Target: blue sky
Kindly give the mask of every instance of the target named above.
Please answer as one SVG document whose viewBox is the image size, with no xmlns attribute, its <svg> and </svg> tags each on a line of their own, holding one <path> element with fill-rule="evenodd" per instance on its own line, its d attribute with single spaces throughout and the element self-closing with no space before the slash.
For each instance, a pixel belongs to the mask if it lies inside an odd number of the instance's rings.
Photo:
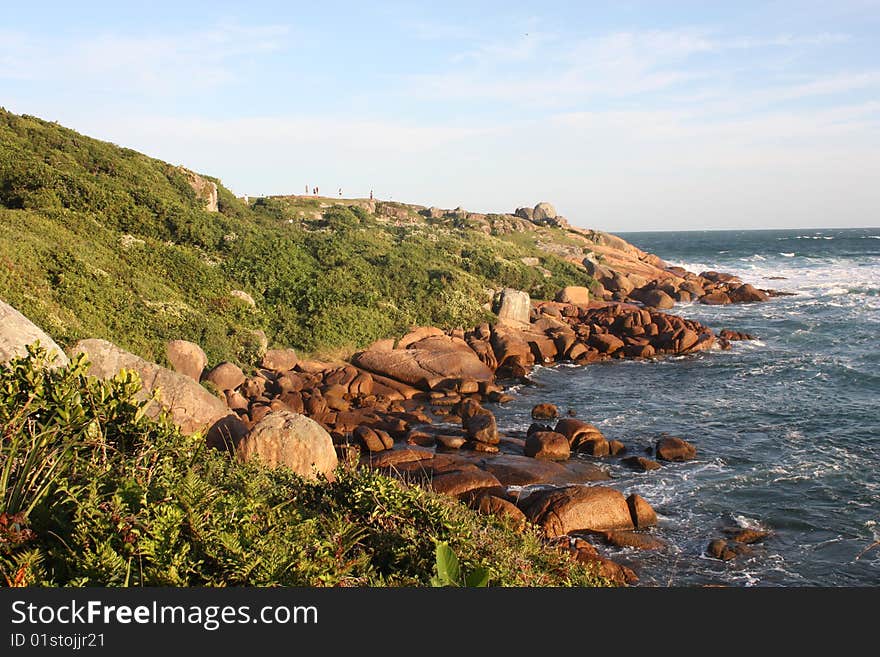
<svg viewBox="0 0 880 657">
<path fill-rule="evenodd" d="M 300 193 L 307 184 L 351 196 L 366 196 L 372 188 L 379 198 L 498 212 L 548 199 L 574 224 L 615 231 L 663 229 L 880 226 L 880 0 L 769 2 L 413 2 L 151 2 L 148 9 L 121 2 L 8 3 L 0 23 L 0 105 L 18 113 L 33 114 L 218 177 L 238 194 Z"/>
</svg>

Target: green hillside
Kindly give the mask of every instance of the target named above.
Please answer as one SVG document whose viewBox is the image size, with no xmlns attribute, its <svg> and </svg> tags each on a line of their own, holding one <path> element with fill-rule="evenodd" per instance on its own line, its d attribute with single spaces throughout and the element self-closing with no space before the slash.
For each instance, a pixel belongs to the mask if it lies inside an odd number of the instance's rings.
<svg viewBox="0 0 880 657">
<path fill-rule="evenodd" d="M 201 343 L 213 363 L 223 358 L 252 363 L 264 333 L 270 345 L 291 346 L 309 352 L 349 350 L 415 325 L 464 326 L 484 320 L 492 290 L 511 285 L 542 299 L 566 284 L 590 284 L 587 273 L 557 256 L 536 248 L 537 240 L 566 242 L 563 231 L 548 227 L 525 233 L 496 230 L 493 214 L 476 226 L 463 212 L 432 218 L 411 205 L 292 197 L 257 199 L 247 206 L 218 182 L 218 212 L 209 212 L 188 182 L 187 171 L 136 152 L 84 136 L 57 124 L 0 110 L 0 295 L 63 344 L 85 337 L 105 338 L 145 357 L 162 362 L 165 341 L 179 337 Z M 241 289 L 254 299 L 255 308 L 229 293 Z M 540 265 L 522 263 L 527 257 L 538 258 Z"/>
</svg>

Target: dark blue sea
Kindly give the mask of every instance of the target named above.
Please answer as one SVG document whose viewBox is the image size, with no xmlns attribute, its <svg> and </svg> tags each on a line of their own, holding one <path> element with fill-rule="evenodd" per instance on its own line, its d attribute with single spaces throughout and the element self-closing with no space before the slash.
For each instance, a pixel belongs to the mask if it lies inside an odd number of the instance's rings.
<svg viewBox="0 0 880 657">
<path fill-rule="evenodd" d="M 497 411 L 501 426 L 521 430 L 530 424 L 529 410 L 538 401 L 550 401 L 599 426 L 609 439 L 623 440 L 631 453 L 641 454 L 662 431 L 683 437 L 698 447 L 697 461 L 664 465 L 661 470 L 637 475 L 620 466 L 614 458 L 600 460 L 624 492 L 638 492 L 654 506 L 661 520 L 654 533 L 668 543 L 668 549 L 654 554 L 612 549 L 610 555 L 635 567 L 644 585 L 880 586 L 880 547 L 865 550 L 880 538 L 880 229 L 628 233 L 621 236 L 639 247 L 696 273 L 710 269 L 738 274 L 745 282 L 795 293 L 760 304 L 709 307 L 698 304 L 678 304 L 672 312 L 701 321 L 716 330 L 727 328 L 754 334 L 758 341 L 734 343 L 732 351 L 719 350 L 656 362 L 612 362 L 580 367 L 538 368 L 533 377 L 538 386 L 519 388 L 516 401 Z M 720 563 L 703 555 L 708 542 L 730 526 L 765 528 L 773 533 L 752 555 Z"/>
</svg>

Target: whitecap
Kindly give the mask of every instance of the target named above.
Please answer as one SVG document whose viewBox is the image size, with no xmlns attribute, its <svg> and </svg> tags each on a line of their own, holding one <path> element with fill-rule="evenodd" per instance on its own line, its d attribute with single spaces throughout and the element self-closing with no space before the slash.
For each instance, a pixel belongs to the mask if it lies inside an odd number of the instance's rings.
<svg viewBox="0 0 880 657">
<path fill-rule="evenodd" d="M 780 252 L 779 255 L 786 257 L 794 257 L 795 255 L 795 253 L 793 252 L 789 253 L 785 252 Z"/>
</svg>

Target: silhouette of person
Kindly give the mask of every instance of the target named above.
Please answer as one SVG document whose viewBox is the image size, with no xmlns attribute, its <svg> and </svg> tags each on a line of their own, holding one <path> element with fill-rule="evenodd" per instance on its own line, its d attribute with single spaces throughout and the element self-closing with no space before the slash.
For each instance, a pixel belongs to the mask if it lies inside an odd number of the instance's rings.
<svg viewBox="0 0 880 657">
<path fill-rule="evenodd" d="M 370 200 L 373 200 L 373 191 L 371 188 L 370 193 Z"/>
<path fill-rule="evenodd" d="M 305 190 L 305 194 L 308 195 L 309 191 L 309 187 L 306 183 Z"/>
</svg>

